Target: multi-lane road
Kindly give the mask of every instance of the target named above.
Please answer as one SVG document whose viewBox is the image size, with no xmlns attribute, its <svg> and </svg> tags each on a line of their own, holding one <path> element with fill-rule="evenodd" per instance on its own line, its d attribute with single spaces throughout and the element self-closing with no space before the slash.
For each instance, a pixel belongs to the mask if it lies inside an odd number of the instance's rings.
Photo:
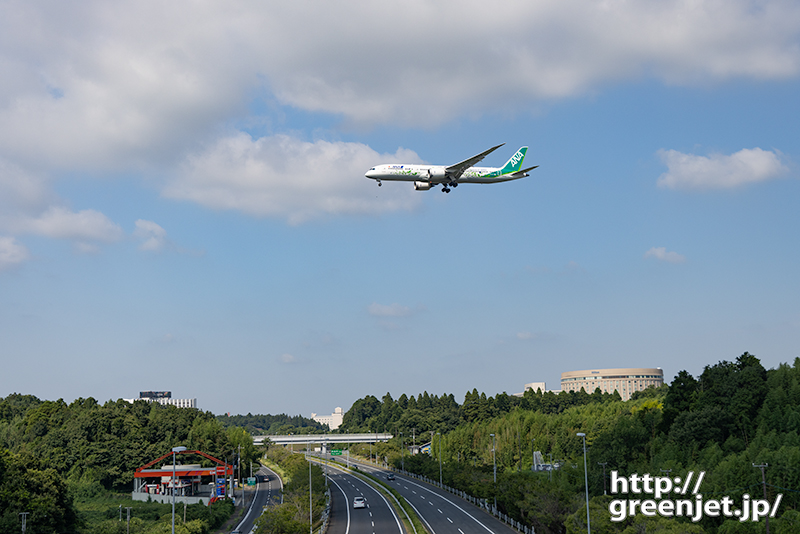
<svg viewBox="0 0 800 534">
<path fill-rule="evenodd" d="M 515 534 L 517 533 L 481 509 L 445 491 L 412 478 L 395 473 L 395 480 L 386 480 L 387 471 L 369 464 L 359 463 L 360 469 L 382 479 L 406 499 L 432 534 Z M 332 502 L 328 534 L 414 534 L 413 530 L 405 529 L 397 511 L 382 494 L 365 481 L 349 472 L 329 466 L 328 471 Z M 249 533 L 265 505 L 281 503 L 282 486 L 279 477 L 265 466 L 257 474 L 258 481 L 256 494 L 247 514 L 236 528 L 243 533 Z M 356 496 L 365 498 L 366 508 L 353 509 L 353 501 Z"/>
<path fill-rule="evenodd" d="M 420 518 L 426 525 L 432 534 L 517 534 L 516 532 L 481 509 L 445 491 L 412 478 L 395 473 L 395 480 L 386 480 L 386 476 L 389 472 L 368 464 L 359 464 L 359 468 L 376 476 L 384 479 L 386 483 L 398 491 L 415 510 Z"/>
<path fill-rule="evenodd" d="M 405 534 L 401 521 L 396 512 L 383 495 L 363 480 L 349 473 L 329 468 L 329 479 L 332 501 L 330 521 L 328 530 L 328 534 Z M 366 508 L 353 508 L 353 501 L 356 496 L 365 498 Z"/>
<path fill-rule="evenodd" d="M 250 533 L 255 522 L 261 514 L 264 507 L 273 504 L 280 504 L 282 499 L 282 482 L 276 473 L 269 469 L 262 466 L 256 474 L 257 481 L 254 498 L 250 504 L 246 504 L 248 508 L 242 521 L 237 525 L 236 530 L 242 533 Z"/>
</svg>

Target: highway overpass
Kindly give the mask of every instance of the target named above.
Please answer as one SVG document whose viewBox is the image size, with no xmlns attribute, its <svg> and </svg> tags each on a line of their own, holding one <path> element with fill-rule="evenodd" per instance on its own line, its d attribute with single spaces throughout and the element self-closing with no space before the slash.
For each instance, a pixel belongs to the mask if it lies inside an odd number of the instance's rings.
<svg viewBox="0 0 800 534">
<path fill-rule="evenodd" d="M 372 443 L 380 441 L 386 442 L 394 436 L 388 433 L 361 433 L 357 434 L 306 434 L 284 435 L 275 435 L 253 436 L 254 445 L 262 445 L 267 438 L 271 443 L 284 445 L 291 444 L 314 444 L 318 445 L 346 443 Z"/>
</svg>

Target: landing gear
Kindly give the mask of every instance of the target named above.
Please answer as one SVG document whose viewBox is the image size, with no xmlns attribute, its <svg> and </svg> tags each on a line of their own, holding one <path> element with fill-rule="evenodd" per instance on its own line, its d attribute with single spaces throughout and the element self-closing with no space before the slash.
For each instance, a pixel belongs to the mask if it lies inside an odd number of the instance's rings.
<svg viewBox="0 0 800 534">
<path fill-rule="evenodd" d="M 451 182 L 443 184 L 442 183 L 443 188 L 442 191 L 446 193 L 449 193 L 451 189 L 449 188 L 454 188 L 458 186 L 458 183 L 455 181 L 451 181 Z"/>
<path fill-rule="evenodd" d="M 382 186 L 382 182 L 379 180 L 377 180 L 377 184 L 380 188 Z"/>
</svg>

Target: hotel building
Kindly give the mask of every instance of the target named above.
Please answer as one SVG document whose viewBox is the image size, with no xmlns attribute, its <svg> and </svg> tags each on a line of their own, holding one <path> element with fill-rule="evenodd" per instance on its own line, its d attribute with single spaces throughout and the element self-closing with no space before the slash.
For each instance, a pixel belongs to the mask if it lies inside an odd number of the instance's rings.
<svg viewBox="0 0 800 534">
<path fill-rule="evenodd" d="M 615 369 L 597 369 L 566 372 L 561 374 L 561 391 L 580 391 L 582 387 L 586 392 L 591 394 L 598 388 L 604 393 L 611 393 L 618 391 L 623 401 L 628 401 L 634 392 L 643 390 L 651 386 L 659 387 L 664 384 L 662 368 L 617 368 Z"/>
</svg>

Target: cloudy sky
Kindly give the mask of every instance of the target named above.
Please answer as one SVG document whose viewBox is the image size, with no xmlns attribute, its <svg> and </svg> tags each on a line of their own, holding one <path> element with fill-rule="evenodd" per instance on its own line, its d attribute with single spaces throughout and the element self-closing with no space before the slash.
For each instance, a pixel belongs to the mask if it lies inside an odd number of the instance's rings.
<svg viewBox="0 0 800 534">
<path fill-rule="evenodd" d="M 33 2 L 6 0 L 0 11 L 0 397 L 17 391 L 49 399 L 134 397 L 142 390 L 169 390 L 215 413 L 328 413 L 367 394 L 442 393 L 521 391 L 525 382 L 542 381 L 557 389 L 561 372 L 595 367 L 662 366 L 667 378 L 751 351 L 769 368 L 800 356 L 800 180 L 800 4 L 790 0 L 554 0 L 485 2 L 344 0 L 340 2 Z M 494 185 L 465 185 L 450 193 L 414 191 L 409 183 L 386 183 L 380 188 L 363 173 L 376 164 L 394 162 L 452 164 L 505 141 L 483 164 L 499 167 L 520 146 L 530 146 L 525 164 L 541 166 L 524 180 Z"/>
</svg>

